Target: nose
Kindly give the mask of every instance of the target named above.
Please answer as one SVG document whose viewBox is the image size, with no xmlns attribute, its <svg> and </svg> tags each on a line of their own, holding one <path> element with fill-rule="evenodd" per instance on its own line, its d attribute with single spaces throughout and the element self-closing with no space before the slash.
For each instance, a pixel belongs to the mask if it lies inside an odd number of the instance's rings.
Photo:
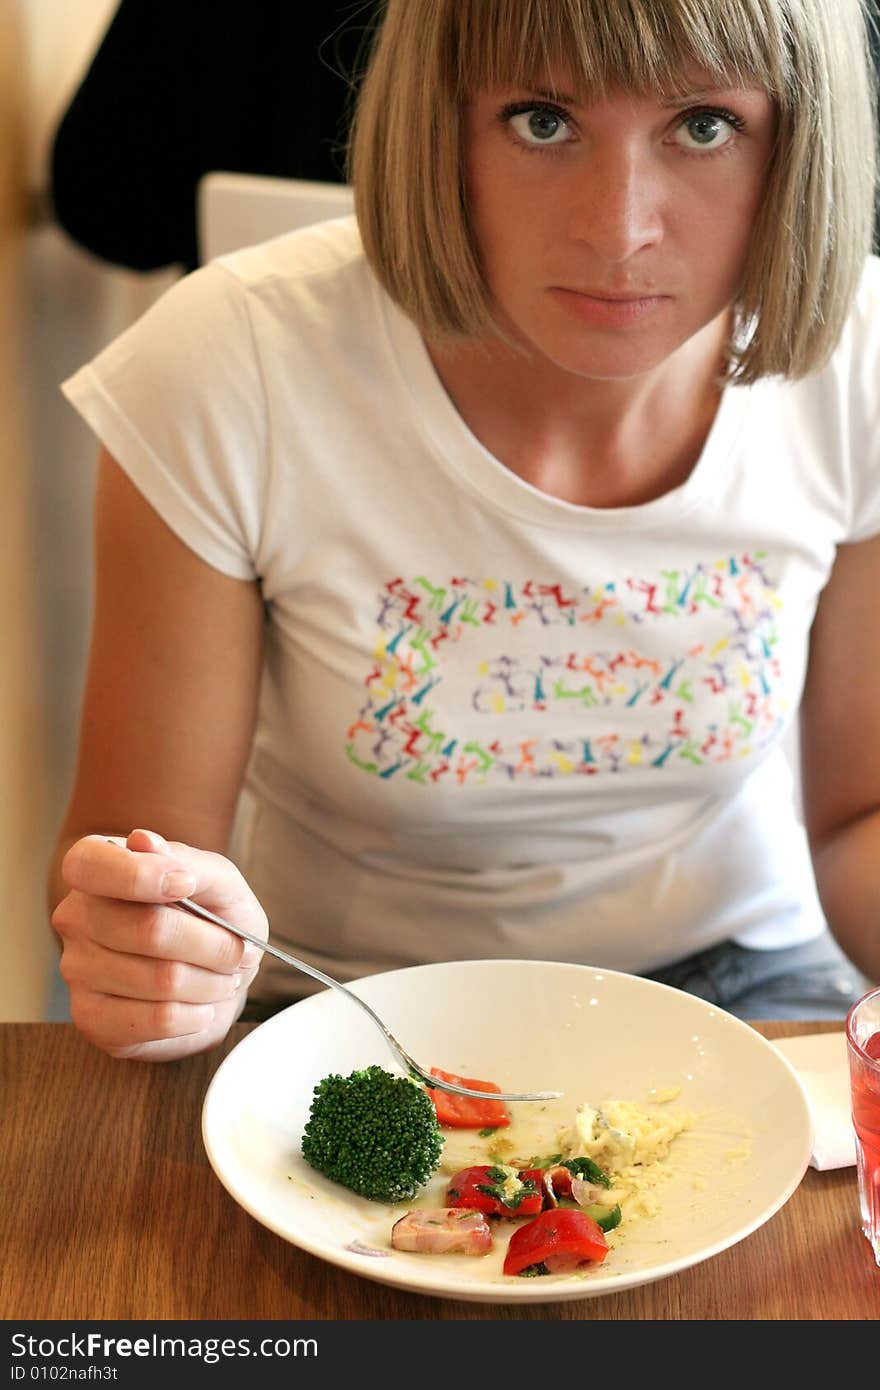
<svg viewBox="0 0 880 1390">
<path fill-rule="evenodd" d="M 600 259 L 609 264 L 621 264 L 642 250 L 657 246 L 663 235 L 662 199 L 655 172 L 646 153 L 632 146 L 616 147 L 602 151 L 594 151 L 579 181 L 570 216 L 570 232 L 574 239 L 586 246 Z"/>
</svg>

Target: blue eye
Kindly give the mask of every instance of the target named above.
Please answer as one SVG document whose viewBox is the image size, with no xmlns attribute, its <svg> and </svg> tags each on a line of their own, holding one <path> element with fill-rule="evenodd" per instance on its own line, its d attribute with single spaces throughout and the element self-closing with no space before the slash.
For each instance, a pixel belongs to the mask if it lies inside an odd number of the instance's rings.
<svg viewBox="0 0 880 1390">
<path fill-rule="evenodd" d="M 548 107 L 519 108 L 506 112 L 506 118 L 519 139 L 533 147 L 537 145 L 556 145 L 567 142 L 571 137 L 571 131 L 565 118 L 560 112 Z"/>
<path fill-rule="evenodd" d="M 688 113 L 683 119 L 675 133 L 676 141 L 688 150 L 705 150 L 712 151 L 724 148 L 733 137 L 736 130 L 742 128 L 742 122 L 732 114 L 707 110 Z"/>
</svg>

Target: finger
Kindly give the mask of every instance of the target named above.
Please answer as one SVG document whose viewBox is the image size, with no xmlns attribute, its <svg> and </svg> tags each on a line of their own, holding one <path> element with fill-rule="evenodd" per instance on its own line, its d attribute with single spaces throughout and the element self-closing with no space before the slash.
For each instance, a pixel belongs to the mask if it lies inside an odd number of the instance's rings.
<svg viewBox="0 0 880 1390">
<path fill-rule="evenodd" d="M 126 848 L 136 851 L 164 853 L 173 855 L 177 852 L 196 854 L 201 861 L 197 888 L 183 896 L 198 897 L 218 915 L 226 915 L 235 920 L 241 908 L 247 914 L 247 925 L 252 934 L 266 937 L 269 931 L 264 913 L 257 922 L 252 922 L 252 897 L 245 881 L 240 875 L 230 872 L 230 862 L 217 855 L 194 851 L 188 846 L 168 841 L 154 831 L 139 828 L 132 831 L 126 841 Z M 236 968 L 249 972 L 248 984 L 262 962 L 263 954 L 252 944 L 242 943 L 241 939 L 234 936 L 225 946 L 236 962 Z M 222 873 L 218 878 L 215 865 L 221 865 Z M 224 940 L 231 935 L 219 929 Z M 220 968 L 207 961 L 208 968 Z M 213 939 L 216 948 L 216 932 Z M 214 872 L 207 872 L 209 866 Z"/>
<path fill-rule="evenodd" d="M 147 852 L 131 851 L 102 835 L 89 835 L 78 840 L 67 852 L 62 862 L 62 875 L 68 887 L 92 895 L 138 902 L 166 902 L 190 896 L 198 887 L 198 878 L 193 865 L 183 862 L 183 855 L 151 850 Z M 190 856 L 199 856 L 200 851 L 190 850 Z"/>
<path fill-rule="evenodd" d="M 79 987 L 108 995 L 143 1001 L 213 1004 L 228 1001 L 236 995 L 243 981 L 240 973 L 222 974 L 177 960 L 152 958 L 108 950 L 93 941 L 85 941 L 64 952 L 59 966 L 61 975 L 72 992 Z"/>
<path fill-rule="evenodd" d="M 214 1004 L 194 1004 L 177 1001 L 138 1001 L 79 988 L 71 998 L 71 1018 L 76 1027 L 97 1046 L 124 1055 L 146 1043 L 191 1038 L 197 1034 L 210 1031 L 217 1020 L 218 1011 Z"/>
<path fill-rule="evenodd" d="M 243 877 L 229 860 L 218 854 L 175 842 L 167 842 L 155 832 L 138 829 L 129 834 L 127 844 L 150 846 L 142 850 L 131 849 L 100 835 L 85 836 L 69 850 L 61 866 L 64 879 L 70 888 L 97 897 L 151 903 L 173 902 L 183 897 L 195 897 L 212 911 L 242 925 L 254 935 L 266 937 L 268 930 L 266 919 Z M 231 958 L 245 969 L 256 970 L 263 955 L 254 945 L 246 945 L 243 950 L 237 945 Z"/>
<path fill-rule="evenodd" d="M 170 962 L 182 962 L 227 976 L 251 965 L 244 965 L 245 942 L 231 933 L 196 918 L 171 904 L 163 905 L 133 903 L 101 898 L 87 898 L 81 895 L 78 903 L 70 906 L 67 910 L 78 915 L 83 925 L 76 933 L 112 952 Z"/>
<path fill-rule="evenodd" d="M 163 853 L 168 851 L 168 843 L 158 832 L 140 828 L 136 828 L 125 838 L 124 847 L 134 851 Z"/>
</svg>

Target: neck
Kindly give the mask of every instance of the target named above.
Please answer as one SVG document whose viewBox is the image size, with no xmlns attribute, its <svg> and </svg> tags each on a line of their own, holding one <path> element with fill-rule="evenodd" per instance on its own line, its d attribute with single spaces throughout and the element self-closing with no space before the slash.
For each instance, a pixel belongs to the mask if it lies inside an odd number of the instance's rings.
<svg viewBox="0 0 880 1390">
<path fill-rule="evenodd" d="M 698 460 L 720 401 L 719 379 L 728 325 L 724 317 L 710 324 L 654 370 L 634 378 L 607 380 L 587 379 L 561 369 L 546 359 L 517 352 L 502 343 L 428 344 L 428 350 L 441 381 L 460 415 L 480 441 L 507 467 L 543 491 L 583 505 L 622 506 L 647 501 L 683 483 Z"/>
</svg>

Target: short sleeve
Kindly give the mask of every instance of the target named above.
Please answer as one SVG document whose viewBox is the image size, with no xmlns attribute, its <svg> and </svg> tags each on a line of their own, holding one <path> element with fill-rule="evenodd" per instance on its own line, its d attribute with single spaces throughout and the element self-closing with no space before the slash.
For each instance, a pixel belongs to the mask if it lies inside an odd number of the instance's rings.
<svg viewBox="0 0 880 1390">
<path fill-rule="evenodd" d="M 265 398 L 244 286 L 222 266 L 210 265 L 183 277 L 140 319 L 61 386 L 63 392 L 147 500 L 173 530 L 202 559 L 225 574 L 242 579 L 257 577 L 267 466 Z"/>
<path fill-rule="evenodd" d="M 848 541 L 857 542 L 880 534 L 880 258 L 870 257 L 859 293 L 852 320 L 851 399 L 851 505 Z"/>
</svg>

